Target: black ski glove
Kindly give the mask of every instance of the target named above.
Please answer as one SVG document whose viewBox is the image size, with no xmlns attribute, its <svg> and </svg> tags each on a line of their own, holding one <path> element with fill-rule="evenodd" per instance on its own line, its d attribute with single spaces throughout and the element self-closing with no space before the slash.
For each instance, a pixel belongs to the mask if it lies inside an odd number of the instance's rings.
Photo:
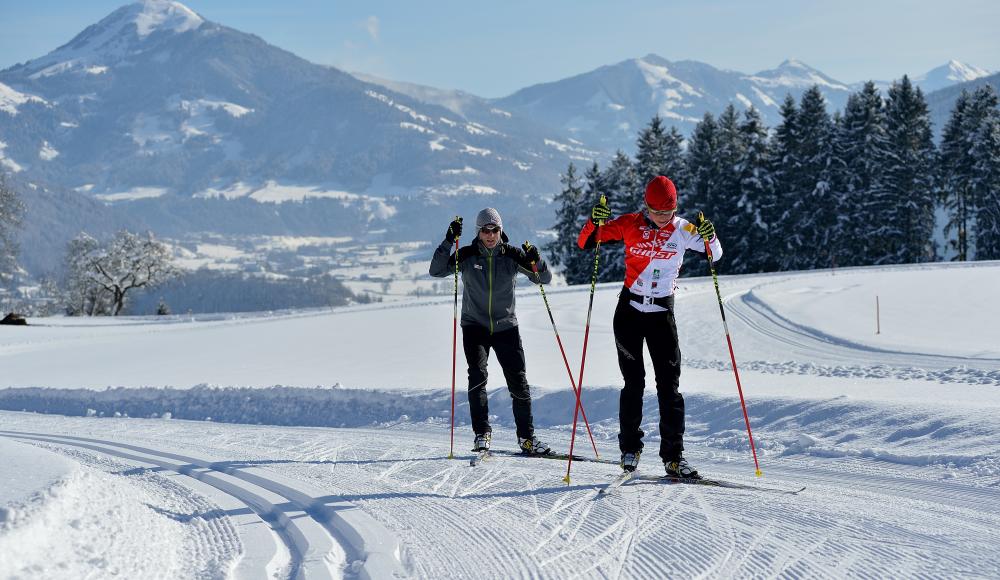
<svg viewBox="0 0 1000 580">
<path fill-rule="evenodd" d="M 710 241 L 715 235 L 715 229 L 713 223 L 709 220 L 703 218 L 698 225 L 697 230 L 700 236 L 706 241 Z"/>
<path fill-rule="evenodd" d="M 610 209 L 606 203 L 600 202 L 592 208 L 591 217 L 592 221 L 596 224 L 605 222 L 610 218 L 611 214 Z"/>
<path fill-rule="evenodd" d="M 456 239 L 460 237 L 462 232 L 462 217 L 458 217 L 451 222 L 448 229 L 446 233 L 445 239 L 449 244 L 454 243 Z"/>
<path fill-rule="evenodd" d="M 525 258 L 529 265 L 532 263 L 536 263 L 540 261 L 540 256 L 537 247 L 533 246 L 526 240 L 522 246 L 522 248 L 525 254 Z"/>
</svg>

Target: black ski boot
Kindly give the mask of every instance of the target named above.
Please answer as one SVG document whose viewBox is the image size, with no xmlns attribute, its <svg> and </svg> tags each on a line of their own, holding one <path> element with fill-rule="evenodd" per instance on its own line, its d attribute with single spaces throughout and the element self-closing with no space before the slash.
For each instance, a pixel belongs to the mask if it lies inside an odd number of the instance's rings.
<svg viewBox="0 0 1000 580">
<path fill-rule="evenodd" d="M 672 477 L 686 479 L 701 479 L 701 477 L 695 469 L 682 457 L 674 461 L 665 462 L 665 468 L 667 476 Z"/>
<path fill-rule="evenodd" d="M 622 453 L 620 465 L 625 472 L 633 472 L 637 469 L 640 460 L 641 452 L 638 451 L 633 453 L 630 452 Z"/>
<path fill-rule="evenodd" d="M 545 455 L 551 453 L 551 449 L 549 445 L 539 440 L 535 435 L 530 438 L 519 438 L 519 446 L 522 453 L 530 455 Z"/>
<path fill-rule="evenodd" d="M 491 439 L 491 432 L 487 432 L 482 434 L 477 434 L 474 440 L 474 446 L 472 451 L 476 452 L 487 451 L 490 449 Z"/>
</svg>

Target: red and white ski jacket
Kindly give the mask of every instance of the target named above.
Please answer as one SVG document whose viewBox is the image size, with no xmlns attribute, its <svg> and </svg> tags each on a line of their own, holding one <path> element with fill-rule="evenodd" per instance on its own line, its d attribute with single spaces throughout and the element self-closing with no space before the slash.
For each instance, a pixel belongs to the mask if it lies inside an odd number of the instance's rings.
<svg viewBox="0 0 1000 580">
<path fill-rule="evenodd" d="M 671 296 L 676 288 L 676 280 L 681 269 L 685 250 L 692 250 L 704 253 L 705 245 L 695 226 L 677 215 L 664 228 L 658 228 L 642 213 L 631 213 L 620 216 L 605 223 L 600 229 L 600 243 L 624 241 L 624 256 L 626 269 L 625 286 L 634 294 L 656 298 Z M 597 226 L 589 219 L 578 236 L 578 246 L 583 249 L 595 246 L 597 239 L 595 232 Z M 723 252 L 717 236 L 713 236 L 709 243 L 714 261 L 719 261 Z M 644 304 L 633 300 L 631 304 L 639 310 L 647 312 L 662 311 L 663 307 L 649 303 Z"/>
</svg>

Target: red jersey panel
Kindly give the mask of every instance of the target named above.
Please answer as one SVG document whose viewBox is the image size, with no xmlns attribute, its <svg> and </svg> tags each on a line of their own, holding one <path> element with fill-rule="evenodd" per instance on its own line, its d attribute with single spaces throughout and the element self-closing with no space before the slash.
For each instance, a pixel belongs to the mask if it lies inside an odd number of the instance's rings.
<svg viewBox="0 0 1000 580">
<path fill-rule="evenodd" d="M 626 268 L 625 286 L 637 294 L 657 298 L 672 295 L 682 265 L 685 250 L 692 250 L 704 253 L 705 249 L 704 241 L 690 222 L 675 215 L 670 223 L 659 229 L 641 213 L 629 213 L 608 221 L 600 229 L 599 238 L 601 242 L 624 241 L 625 264 Z M 589 220 L 578 237 L 578 246 L 583 248 L 597 226 Z M 715 261 L 722 257 L 722 248 L 716 235 L 709 244 Z"/>
</svg>

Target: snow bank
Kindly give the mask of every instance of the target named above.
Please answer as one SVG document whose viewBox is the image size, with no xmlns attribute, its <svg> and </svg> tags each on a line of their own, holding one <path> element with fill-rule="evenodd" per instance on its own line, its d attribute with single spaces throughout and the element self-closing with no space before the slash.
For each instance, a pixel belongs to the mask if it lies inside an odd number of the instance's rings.
<svg viewBox="0 0 1000 580">
<path fill-rule="evenodd" d="M 139 490 L 123 482 L 122 478 L 80 467 L 42 491 L 4 508 L 4 520 L 0 527 L 0 571 L 14 578 L 155 577 L 173 577 L 185 573 L 178 563 L 184 562 L 176 522 L 157 513 L 149 505 L 149 499 Z"/>
<path fill-rule="evenodd" d="M 0 472 L 0 534 L 10 529 L 39 509 L 52 497 L 55 488 L 64 485 L 64 481 L 76 471 L 76 464 L 63 457 L 33 446 L 18 443 L 0 438 L 0 464 L 3 468 Z"/>
<path fill-rule="evenodd" d="M 798 455 L 867 458 L 903 465 L 950 465 L 988 474 L 996 471 L 1000 452 L 994 434 L 1000 431 L 1000 420 L 992 410 L 863 400 L 841 396 L 827 399 L 756 397 L 747 402 L 758 451 L 765 455 Z M 190 389 L 120 388 L 102 391 L 29 388 L 0 390 L 0 409 L 82 416 L 184 419 L 233 423 L 354 428 L 409 423 L 449 423 L 451 399 L 448 391 L 401 392 L 276 386 L 268 388 L 217 388 L 201 385 Z M 735 397 L 698 392 L 686 394 L 687 440 L 728 454 L 739 455 L 750 452 L 741 407 Z M 617 437 L 619 389 L 607 387 L 585 390 L 585 409 L 596 438 L 608 441 Z M 568 390 L 536 394 L 533 405 L 534 426 L 563 432 L 568 440 L 572 422 L 573 393 Z M 490 393 L 491 422 L 496 426 L 511 427 L 510 397 L 504 387 Z M 646 390 L 643 430 L 647 433 L 646 441 L 655 449 L 659 418 L 654 390 Z M 469 412 L 465 393 L 459 392 L 456 401 L 456 426 L 467 431 Z M 577 437 L 586 437 L 581 421 Z"/>
</svg>

